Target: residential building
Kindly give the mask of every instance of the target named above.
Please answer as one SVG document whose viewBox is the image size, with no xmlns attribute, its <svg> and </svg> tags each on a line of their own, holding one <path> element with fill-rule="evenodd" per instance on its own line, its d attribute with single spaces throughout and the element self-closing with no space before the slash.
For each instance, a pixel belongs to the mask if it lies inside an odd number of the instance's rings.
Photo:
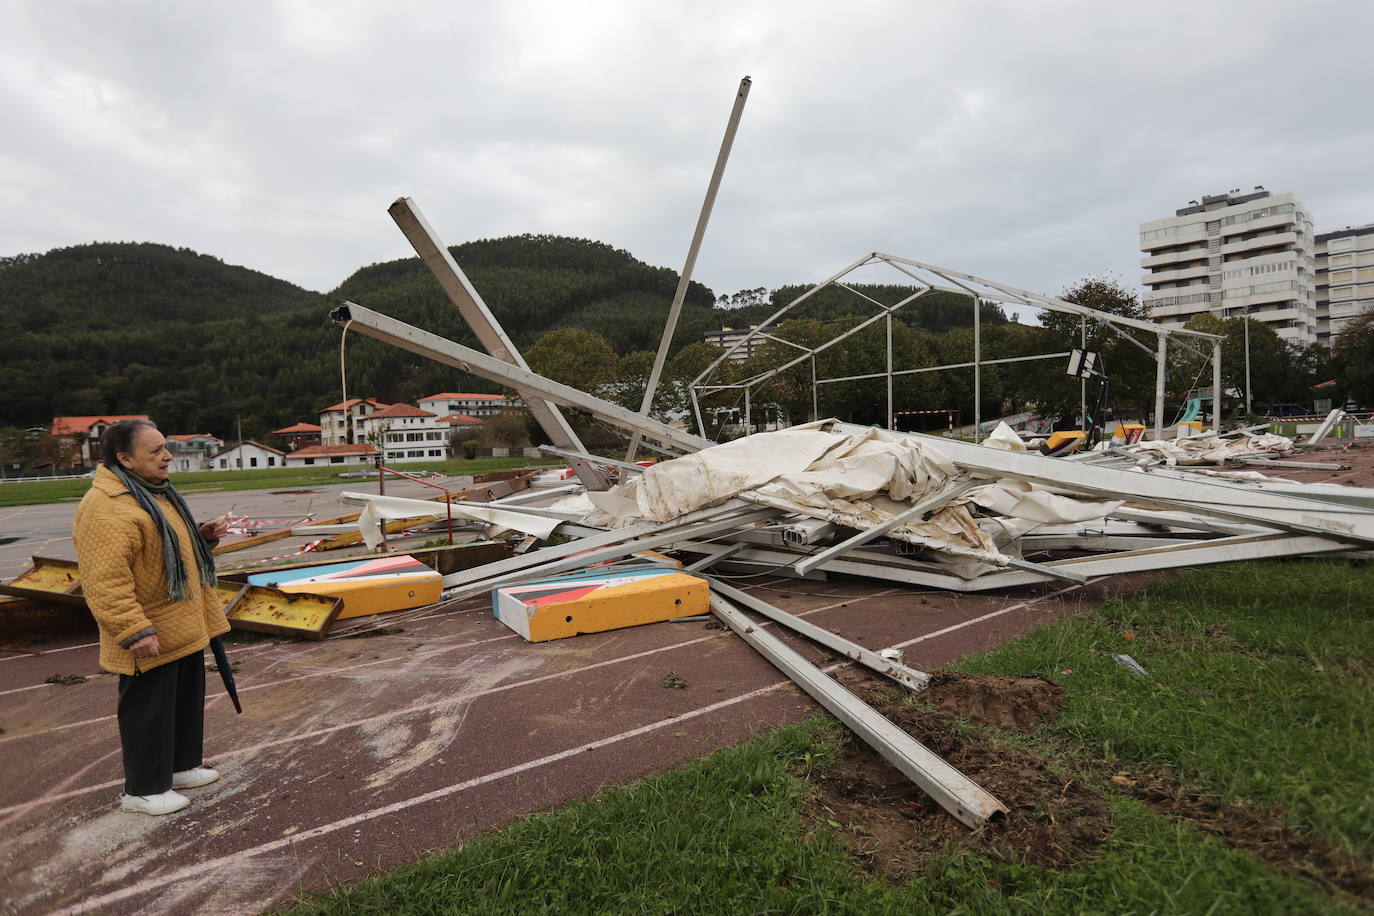
<svg viewBox="0 0 1374 916">
<path fill-rule="evenodd" d="M 309 446 L 286 455 L 283 463 L 287 466 L 306 466 L 336 464 L 372 464 L 380 455 L 379 450 L 367 443 L 357 444 L 323 445 Z"/>
<path fill-rule="evenodd" d="M 284 466 L 285 453 L 279 450 L 252 440 L 247 440 L 237 445 L 221 451 L 211 457 L 211 470 L 229 470 L 276 467 Z"/>
<path fill-rule="evenodd" d="M 517 402 L 500 395 L 476 393 L 441 393 L 417 400 L 417 404 L 422 408 L 440 416 L 455 414 L 464 414 L 484 420 L 496 415 L 509 407 L 516 406 Z"/>
<path fill-rule="evenodd" d="M 323 409 L 320 413 L 321 445 L 356 444 L 363 441 L 356 428 L 357 421 L 389 406 L 372 398 L 351 398 L 345 401 Z"/>
<path fill-rule="evenodd" d="M 224 441 L 210 434 L 173 434 L 166 436 L 167 446 L 173 457 L 169 469 L 171 473 L 182 473 L 190 471 L 202 471 L 211 469 L 211 457 L 223 449 Z"/>
<path fill-rule="evenodd" d="M 1360 315 L 1374 310 L 1374 223 L 1318 234 L 1315 239 L 1316 267 L 1317 339 L 1328 346 L 1347 323 Z"/>
<path fill-rule="evenodd" d="M 306 422 L 301 422 L 272 432 L 272 436 L 283 442 L 292 451 L 312 445 L 322 444 L 321 439 L 322 430 L 321 426 Z"/>
<path fill-rule="evenodd" d="M 358 432 L 364 440 L 382 450 L 384 463 L 389 464 L 410 461 L 443 459 L 446 455 L 446 444 L 450 426 L 433 413 L 407 404 L 395 404 L 358 421 Z"/>
<path fill-rule="evenodd" d="M 731 362 L 742 362 L 752 357 L 763 344 L 767 342 L 767 337 L 778 329 L 772 326 L 759 327 L 758 325 L 751 325 L 746 329 L 724 328 L 719 331 L 711 331 L 703 333 L 703 340 L 709 344 L 727 350 L 743 339 L 751 332 L 760 332 L 742 347 L 732 353 L 729 358 Z"/>
<path fill-rule="evenodd" d="M 147 415 L 100 415 L 96 416 L 79 416 L 55 417 L 49 427 L 50 434 L 60 441 L 63 454 L 56 463 L 86 468 L 93 467 L 101 461 L 100 439 L 106 428 L 121 420 L 136 419 L 150 420 Z"/>
<path fill-rule="evenodd" d="M 1283 340 L 1303 344 L 1318 340 L 1313 225 L 1308 209 L 1290 193 L 1274 194 L 1258 186 L 1251 192 L 1210 195 L 1177 210 L 1174 216 L 1142 223 L 1140 228 L 1145 306 L 1153 320 L 1167 326 L 1180 327 L 1196 315 L 1210 313 L 1225 318 L 1246 315 L 1273 328 Z"/>
</svg>

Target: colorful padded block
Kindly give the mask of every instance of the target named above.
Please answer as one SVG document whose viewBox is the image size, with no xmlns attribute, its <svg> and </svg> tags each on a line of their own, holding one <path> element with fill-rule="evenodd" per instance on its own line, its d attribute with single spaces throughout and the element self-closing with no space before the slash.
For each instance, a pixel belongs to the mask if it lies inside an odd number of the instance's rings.
<svg viewBox="0 0 1374 916">
<path fill-rule="evenodd" d="M 502 623 L 533 643 L 586 633 L 610 630 L 709 612 L 709 590 L 705 580 L 670 569 L 647 565 L 635 565 L 594 570 L 493 589 L 493 613 Z"/>
<path fill-rule="evenodd" d="M 274 586 L 284 592 L 337 596 L 343 599 L 344 606 L 336 620 L 419 607 L 436 602 L 442 589 L 442 577 L 437 571 L 407 554 L 254 574 L 247 579 L 250 585 Z"/>
</svg>

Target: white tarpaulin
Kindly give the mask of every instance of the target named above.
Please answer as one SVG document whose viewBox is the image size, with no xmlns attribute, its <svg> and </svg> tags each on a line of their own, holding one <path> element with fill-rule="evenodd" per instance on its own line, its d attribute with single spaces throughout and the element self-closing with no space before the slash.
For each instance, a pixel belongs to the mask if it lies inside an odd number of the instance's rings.
<svg viewBox="0 0 1374 916">
<path fill-rule="evenodd" d="M 1213 434 L 1174 440 L 1144 441 L 1135 446 L 1134 451 L 1161 459 L 1171 465 L 1185 465 L 1222 464 L 1229 458 L 1256 457 L 1269 458 L 1292 451 L 1293 441 L 1281 435 L 1265 434 L 1243 436 L 1233 439 L 1223 439 Z"/>
<path fill-rule="evenodd" d="M 341 500 L 366 503 L 356 524 L 368 547 L 374 550 L 382 541 L 381 523 L 382 519 L 400 519 L 434 517 L 447 518 L 445 503 L 356 492 L 345 492 L 340 495 Z M 496 526 L 488 534 L 493 538 L 513 529 L 546 540 L 561 521 L 555 519 L 541 517 L 509 510 L 463 506 L 452 506 L 452 517 L 480 521 Z"/>
</svg>

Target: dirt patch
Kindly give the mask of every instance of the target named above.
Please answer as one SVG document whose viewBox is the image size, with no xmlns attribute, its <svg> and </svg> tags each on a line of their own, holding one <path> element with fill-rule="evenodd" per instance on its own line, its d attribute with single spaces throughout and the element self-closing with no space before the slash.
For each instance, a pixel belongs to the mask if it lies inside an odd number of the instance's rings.
<svg viewBox="0 0 1374 916">
<path fill-rule="evenodd" d="M 930 704 L 980 725 L 1031 733 L 1045 723 L 1057 719 L 1064 703 L 1064 692 L 1062 687 L 1043 677 L 978 676 L 946 671 L 935 672 L 929 687 L 920 697 L 922 704 Z"/>
<path fill-rule="evenodd" d="M 847 679 L 846 686 L 942 758 L 997 797 L 1008 808 L 1008 816 L 973 832 L 938 806 L 898 770 L 865 745 L 846 734 L 832 764 L 808 775 L 816 790 L 803 810 L 815 827 L 826 826 L 843 833 L 857 862 L 867 871 L 895 878 L 926 867 L 948 849 L 972 850 L 1004 862 L 1058 869 L 1071 868 L 1091 860 L 1111 830 L 1111 814 L 1101 796 L 1053 763 L 1031 753 L 994 744 L 959 718 L 979 724 L 1028 731 L 1056 716 L 1062 704 L 1062 689 L 1041 678 L 982 677 L 945 672 L 937 675 L 930 688 L 915 701 L 861 675 Z"/>
<path fill-rule="evenodd" d="M 1326 841 L 1300 835 L 1286 825 L 1281 811 L 1277 808 L 1226 804 L 1216 795 L 1182 785 L 1167 771 L 1141 774 L 1118 774 L 1111 777 L 1114 783 L 1162 815 L 1185 820 L 1192 826 L 1283 870 L 1310 880 L 1330 893 L 1347 896 L 1367 908 L 1374 907 L 1374 866 L 1350 856 Z"/>
</svg>

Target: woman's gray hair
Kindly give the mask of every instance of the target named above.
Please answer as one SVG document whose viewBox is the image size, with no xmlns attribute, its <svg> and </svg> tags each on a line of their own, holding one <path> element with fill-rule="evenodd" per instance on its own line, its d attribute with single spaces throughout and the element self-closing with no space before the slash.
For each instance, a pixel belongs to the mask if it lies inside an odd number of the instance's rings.
<svg viewBox="0 0 1374 916">
<path fill-rule="evenodd" d="M 139 418 L 119 421 L 107 427 L 102 434 L 100 442 L 101 452 L 101 463 L 111 468 L 119 466 L 118 456 L 119 452 L 132 453 L 134 442 L 141 428 L 158 428 L 151 420 Z"/>
</svg>

